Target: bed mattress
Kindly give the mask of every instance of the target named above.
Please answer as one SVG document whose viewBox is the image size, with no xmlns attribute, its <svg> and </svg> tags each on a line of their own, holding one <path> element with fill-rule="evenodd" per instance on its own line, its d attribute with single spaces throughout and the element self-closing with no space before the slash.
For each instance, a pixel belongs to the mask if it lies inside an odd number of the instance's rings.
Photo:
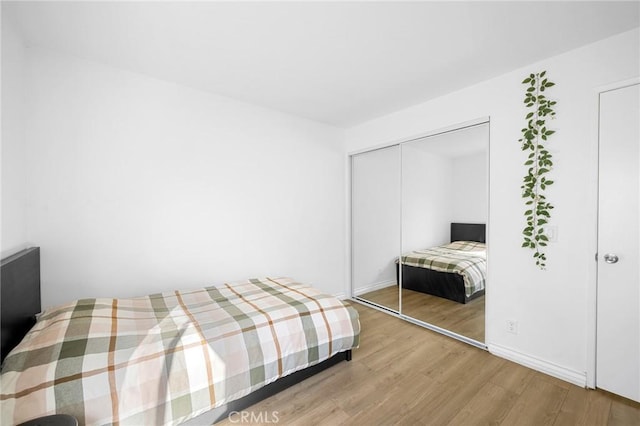
<svg viewBox="0 0 640 426">
<path fill-rule="evenodd" d="M 336 354 L 359 346 L 359 324 L 357 311 L 347 303 L 288 278 L 265 278 L 187 291 L 178 291 L 127 299 L 83 299 L 45 311 L 19 345 L 10 352 L 4 362 L 1 377 L 1 424 L 14 424 L 38 417 L 58 413 L 74 415 L 81 424 L 178 424 L 214 408 L 239 398 L 283 376 L 321 362 Z"/>
</svg>

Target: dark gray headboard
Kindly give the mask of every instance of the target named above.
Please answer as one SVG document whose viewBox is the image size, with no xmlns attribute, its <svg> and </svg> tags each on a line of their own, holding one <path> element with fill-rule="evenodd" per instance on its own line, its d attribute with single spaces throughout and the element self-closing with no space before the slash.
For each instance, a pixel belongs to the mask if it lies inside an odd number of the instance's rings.
<svg viewBox="0 0 640 426">
<path fill-rule="evenodd" d="M 1 327 L 0 334 L 1 345 L 0 350 L 1 363 L 9 352 L 17 345 L 36 322 L 35 315 L 41 311 L 40 280 L 40 252 L 38 247 L 26 249 L 1 261 L 0 292 L 0 323 Z"/>
<path fill-rule="evenodd" d="M 451 242 L 456 241 L 474 241 L 484 243 L 486 242 L 486 224 L 457 223 L 451 223 Z"/>
</svg>

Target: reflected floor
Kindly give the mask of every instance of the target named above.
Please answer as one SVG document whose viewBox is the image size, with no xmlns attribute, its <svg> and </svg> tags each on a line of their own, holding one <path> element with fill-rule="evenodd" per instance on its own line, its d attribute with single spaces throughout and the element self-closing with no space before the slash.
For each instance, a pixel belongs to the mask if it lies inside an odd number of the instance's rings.
<svg viewBox="0 0 640 426">
<path fill-rule="evenodd" d="M 398 288 L 395 283 L 394 285 L 373 291 L 366 293 L 358 295 L 358 297 L 385 307 L 389 309 L 399 312 L 399 293 Z"/>
<path fill-rule="evenodd" d="M 482 296 L 465 304 L 454 302 L 447 299 L 410 290 L 403 289 L 402 296 L 402 313 L 413 318 L 429 323 L 481 342 L 485 342 L 485 298 Z M 360 298 L 394 309 L 398 311 L 398 287 L 396 285 L 359 295 Z"/>
</svg>

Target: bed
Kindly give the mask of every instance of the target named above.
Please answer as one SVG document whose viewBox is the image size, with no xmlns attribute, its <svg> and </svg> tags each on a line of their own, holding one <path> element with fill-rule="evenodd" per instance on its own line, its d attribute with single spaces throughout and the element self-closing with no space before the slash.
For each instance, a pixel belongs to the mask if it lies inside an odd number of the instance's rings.
<svg viewBox="0 0 640 426">
<path fill-rule="evenodd" d="M 39 270 L 39 250 L 35 248 L 20 253 L 2 263 L 2 321 L 1 424 L 15 424 L 51 414 L 71 414 L 82 424 L 180 424 L 189 420 L 210 424 L 246 407 L 343 360 L 350 360 L 352 349 L 359 345 L 359 325 L 357 311 L 348 304 L 289 278 L 255 279 L 213 287 L 163 293 L 128 299 L 84 299 L 46 310 L 35 321 L 34 316 L 40 311 Z"/>
<path fill-rule="evenodd" d="M 483 296 L 485 292 L 486 268 L 486 249 L 484 245 L 486 240 L 486 224 L 451 223 L 451 244 L 404 253 L 402 257 L 402 289 L 408 289 L 448 299 L 460 303 L 465 304 L 472 300 Z M 400 283 L 399 270 L 399 262 L 396 260 L 396 272 Z"/>
</svg>

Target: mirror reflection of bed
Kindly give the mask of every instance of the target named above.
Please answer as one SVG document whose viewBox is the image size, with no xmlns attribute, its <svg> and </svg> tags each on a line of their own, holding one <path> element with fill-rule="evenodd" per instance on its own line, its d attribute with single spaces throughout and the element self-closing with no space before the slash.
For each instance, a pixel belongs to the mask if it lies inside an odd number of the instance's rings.
<svg viewBox="0 0 640 426">
<path fill-rule="evenodd" d="M 402 293 L 402 314 L 456 333 L 479 342 L 484 341 L 484 337 L 486 265 L 485 224 L 471 224 L 451 223 L 451 243 L 435 247 L 407 252 L 402 255 L 403 272 L 401 280 L 403 284 Z M 392 303 L 398 296 L 398 286 L 390 286 L 361 295 L 366 299 L 385 306 Z"/>
<path fill-rule="evenodd" d="M 404 253 L 402 257 L 402 292 L 403 314 L 427 323 L 432 324 L 480 342 L 484 342 L 484 299 L 486 280 L 486 224 L 451 223 L 451 243 L 423 250 L 416 250 Z"/>
<path fill-rule="evenodd" d="M 401 143 L 393 146 L 353 156 L 352 206 L 354 294 L 361 300 L 478 342 L 485 341 L 486 227 L 488 216 L 488 175 L 489 122 L 479 124 Z M 467 279 L 446 262 L 450 257 L 457 258 L 456 248 L 471 255 L 471 259 L 460 268 L 470 270 L 477 279 Z M 397 263 L 401 256 L 403 260 L 402 276 L 398 278 Z M 435 251 L 436 260 L 429 258 L 431 251 Z M 398 285 L 398 280 L 402 280 L 402 291 Z"/>
</svg>

